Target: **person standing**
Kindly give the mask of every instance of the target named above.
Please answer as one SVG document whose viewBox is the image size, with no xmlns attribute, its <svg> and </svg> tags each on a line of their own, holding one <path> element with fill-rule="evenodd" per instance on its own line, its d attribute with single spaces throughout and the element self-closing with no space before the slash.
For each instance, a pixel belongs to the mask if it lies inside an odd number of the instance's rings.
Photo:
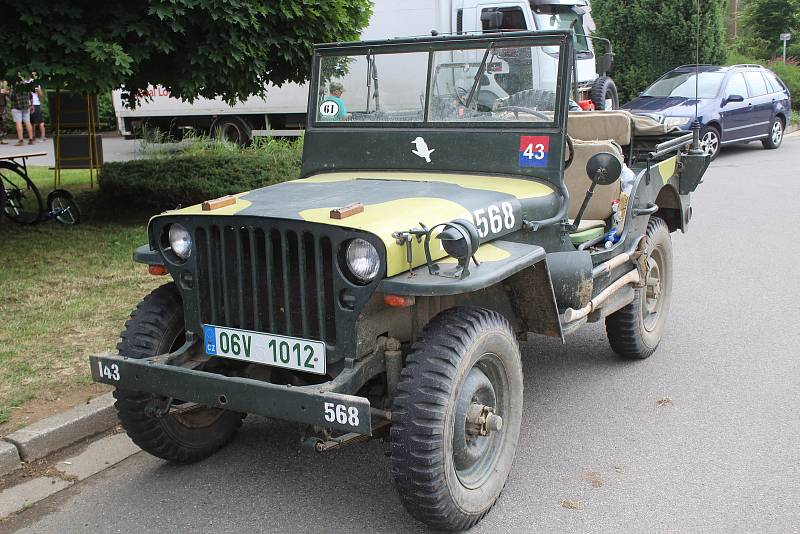
<svg viewBox="0 0 800 534">
<path fill-rule="evenodd" d="M 20 80 L 12 89 L 12 116 L 15 124 L 18 142 L 15 145 L 20 146 L 25 145 L 24 141 L 22 125 L 24 122 L 29 138 L 29 144 L 34 144 L 33 129 L 30 120 L 30 114 L 33 109 L 31 94 L 31 83 Z"/>
<path fill-rule="evenodd" d="M 4 80 L 0 80 L 0 144 L 8 144 L 5 139 L 7 135 L 7 106 L 10 93 L 8 83 Z"/>
<path fill-rule="evenodd" d="M 45 132 L 45 124 L 41 108 L 41 103 L 43 99 L 42 90 L 40 85 L 35 85 L 34 90 L 31 94 L 33 109 L 31 117 L 31 121 L 34 131 L 36 130 L 38 125 L 40 141 L 46 141 Z M 29 82 L 33 83 L 32 78 Z"/>
</svg>

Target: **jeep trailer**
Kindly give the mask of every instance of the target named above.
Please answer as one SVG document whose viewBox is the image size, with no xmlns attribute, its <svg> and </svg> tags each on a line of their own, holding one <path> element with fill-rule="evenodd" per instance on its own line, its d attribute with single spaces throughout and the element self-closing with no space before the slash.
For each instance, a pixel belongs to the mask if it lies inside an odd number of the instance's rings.
<svg viewBox="0 0 800 534">
<path fill-rule="evenodd" d="M 93 379 L 113 385 L 120 422 L 135 443 L 152 454 L 173 462 L 193 462 L 211 455 L 231 439 L 247 413 L 302 423 L 307 444 L 317 452 L 377 437 L 390 442 L 392 475 L 407 511 L 434 529 L 467 529 L 480 520 L 497 500 L 510 472 L 520 432 L 524 393 L 519 342 L 531 333 L 562 338 L 586 323 L 604 320 L 612 348 L 623 358 L 647 358 L 655 351 L 666 328 L 672 285 L 671 231 L 685 231 L 691 217 L 690 198 L 709 164 L 691 134 L 680 137 L 651 119 L 619 111 L 569 111 L 575 55 L 571 30 L 429 37 L 315 46 L 301 179 L 166 212 L 150 219 L 148 243 L 135 251 L 134 260 L 173 279 L 144 298 L 125 325 L 116 355 L 90 357 Z M 475 98 L 489 71 L 525 74 L 539 48 L 556 58 L 549 76 L 517 76 L 525 82 L 489 108 Z M 401 90 L 386 82 L 400 71 L 407 79 Z"/>
</svg>

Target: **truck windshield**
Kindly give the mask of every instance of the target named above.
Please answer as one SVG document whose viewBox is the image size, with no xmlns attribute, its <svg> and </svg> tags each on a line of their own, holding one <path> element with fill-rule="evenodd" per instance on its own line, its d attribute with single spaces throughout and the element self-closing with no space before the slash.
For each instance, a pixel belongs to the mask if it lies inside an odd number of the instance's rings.
<svg viewBox="0 0 800 534">
<path fill-rule="evenodd" d="M 553 123 L 556 109 L 556 98 L 558 61 L 534 62 L 542 51 L 535 46 L 496 46 L 492 44 L 474 48 L 434 51 L 430 60 L 428 52 L 388 53 L 373 53 L 361 55 L 323 55 L 319 63 L 316 118 L 317 123 L 411 123 L 502 122 Z M 548 46 L 548 56 L 554 47 L 557 60 L 559 47 Z"/>
<path fill-rule="evenodd" d="M 695 72 L 673 72 L 667 74 L 655 82 L 643 92 L 641 96 L 658 97 L 694 98 L 696 93 L 696 77 Z M 712 98 L 716 97 L 725 74 L 720 72 L 700 72 L 697 84 L 697 96 L 702 99 Z"/>
<path fill-rule="evenodd" d="M 573 29 L 576 34 L 576 51 L 579 56 L 589 54 L 590 50 L 583 22 L 583 17 L 568 7 L 564 6 L 538 5 L 533 12 L 534 19 L 537 30 L 566 30 Z"/>
</svg>

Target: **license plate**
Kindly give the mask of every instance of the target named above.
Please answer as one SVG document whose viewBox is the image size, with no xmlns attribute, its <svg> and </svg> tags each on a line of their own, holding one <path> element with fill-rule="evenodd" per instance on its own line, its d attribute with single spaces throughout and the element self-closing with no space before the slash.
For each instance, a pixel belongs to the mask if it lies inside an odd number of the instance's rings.
<svg viewBox="0 0 800 534">
<path fill-rule="evenodd" d="M 258 363 L 317 374 L 325 374 L 326 370 L 325 344 L 323 342 L 237 329 L 227 328 L 211 325 L 203 325 L 205 354 Z"/>
</svg>

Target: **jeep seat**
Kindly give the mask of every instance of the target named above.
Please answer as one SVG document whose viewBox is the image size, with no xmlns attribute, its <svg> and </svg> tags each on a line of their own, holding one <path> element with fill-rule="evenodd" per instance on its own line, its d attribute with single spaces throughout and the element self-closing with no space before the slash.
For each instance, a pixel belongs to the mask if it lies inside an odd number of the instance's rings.
<svg viewBox="0 0 800 534">
<path fill-rule="evenodd" d="M 569 112 L 567 127 L 568 133 L 572 138 L 585 141 L 606 140 L 612 140 L 621 146 L 630 145 L 632 137 L 632 116 L 629 112 L 620 110 L 607 111 Z"/>
<path fill-rule="evenodd" d="M 571 166 L 565 171 L 564 179 L 569 195 L 568 215 L 570 219 L 575 219 L 591 182 L 586 172 L 586 164 L 592 156 L 598 153 L 607 152 L 617 156 L 621 163 L 623 161 L 622 150 L 616 142 L 610 140 L 596 141 L 584 141 L 576 139 L 573 142 L 575 152 Z M 596 186 L 593 196 L 587 207 L 580 225 L 582 229 L 605 225 L 605 221 L 613 214 L 612 202 L 618 199 L 620 194 L 620 181 L 618 180 L 612 184 Z"/>
</svg>

